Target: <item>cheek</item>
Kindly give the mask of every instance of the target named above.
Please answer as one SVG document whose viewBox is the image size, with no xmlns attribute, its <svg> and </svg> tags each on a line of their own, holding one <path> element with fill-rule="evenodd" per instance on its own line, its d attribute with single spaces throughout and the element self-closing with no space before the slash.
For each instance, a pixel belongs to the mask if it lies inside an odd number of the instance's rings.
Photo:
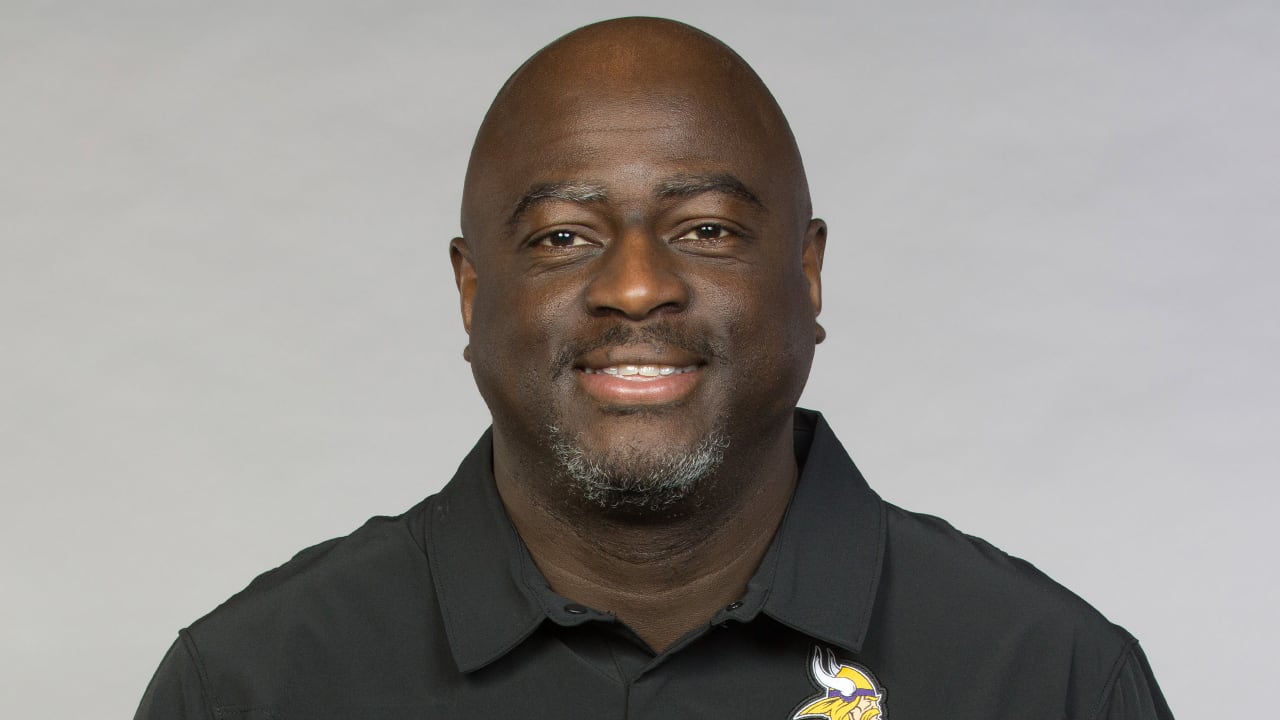
<svg viewBox="0 0 1280 720">
<path fill-rule="evenodd" d="M 572 297 L 548 283 L 500 278 L 478 288 L 474 301 L 470 339 L 472 368 L 477 384 L 492 408 L 496 404 L 508 406 L 530 402 L 543 402 L 555 360 L 571 337 Z"/>
<path fill-rule="evenodd" d="M 785 405 L 797 402 L 809 375 L 815 351 L 814 317 L 807 284 L 798 270 L 793 273 L 773 273 L 752 286 L 750 294 L 743 296 L 738 319 L 738 360 L 750 368 L 754 379 L 771 389 L 776 401 Z"/>
<path fill-rule="evenodd" d="M 719 289 L 718 311 L 731 320 L 730 328 L 736 337 L 742 337 L 759 344 L 755 350 L 762 360 L 773 358 L 783 362 L 790 362 L 790 356 L 798 350 L 801 356 L 811 354 L 814 337 L 813 323 L 814 315 L 808 293 L 808 286 L 799 270 L 783 273 L 767 270 L 757 271 Z"/>
<path fill-rule="evenodd" d="M 494 352 L 505 353 L 533 352 L 545 348 L 556 325 L 566 319 L 571 300 L 567 293 L 558 290 L 554 284 L 507 277 L 497 277 L 489 283 L 482 283 L 477 291 L 473 307 L 472 326 L 472 343 L 488 347 Z"/>
</svg>

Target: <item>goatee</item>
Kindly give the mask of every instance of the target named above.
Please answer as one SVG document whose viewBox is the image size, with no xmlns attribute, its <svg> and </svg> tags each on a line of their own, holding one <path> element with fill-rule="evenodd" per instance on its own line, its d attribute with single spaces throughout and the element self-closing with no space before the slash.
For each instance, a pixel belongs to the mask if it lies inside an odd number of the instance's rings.
<svg viewBox="0 0 1280 720">
<path fill-rule="evenodd" d="M 553 425 L 548 427 L 550 446 L 557 460 L 559 474 L 581 499 L 598 508 L 613 513 L 629 515 L 660 515 L 681 503 L 702 483 L 714 475 L 723 462 L 729 443 L 727 434 L 719 428 L 713 429 L 691 448 L 683 451 L 654 451 L 648 448 L 629 446 L 618 447 L 603 453 L 592 453 L 583 448 L 577 436 L 567 438 L 563 431 Z"/>
</svg>

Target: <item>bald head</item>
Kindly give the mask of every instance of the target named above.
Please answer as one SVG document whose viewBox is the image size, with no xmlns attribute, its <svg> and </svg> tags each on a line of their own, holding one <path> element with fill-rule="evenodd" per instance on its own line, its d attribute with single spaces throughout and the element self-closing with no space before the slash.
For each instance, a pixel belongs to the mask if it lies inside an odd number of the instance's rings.
<svg viewBox="0 0 1280 720">
<path fill-rule="evenodd" d="M 742 58 L 715 37 L 680 22 L 655 18 L 624 18 L 588 25 L 559 38 L 526 61 L 502 87 L 486 115 L 473 148 L 464 189 L 462 220 L 464 236 L 488 235 L 502 215 L 515 209 L 525 190 L 502 186 L 502 177 L 524 166 L 535 166 L 547 176 L 534 182 L 550 182 L 546 159 L 566 166 L 616 154 L 620 162 L 626 159 L 607 144 L 634 134 L 666 129 L 669 146 L 653 149 L 668 159 L 710 166 L 721 153 L 756 155 L 764 173 L 790 196 L 786 199 L 798 222 L 807 221 L 810 213 L 808 189 L 800 156 L 788 123 L 768 89 Z M 557 158 L 546 157 L 554 145 L 571 135 L 579 140 L 573 152 Z M 509 205 L 503 209 L 493 207 L 496 197 Z"/>
</svg>

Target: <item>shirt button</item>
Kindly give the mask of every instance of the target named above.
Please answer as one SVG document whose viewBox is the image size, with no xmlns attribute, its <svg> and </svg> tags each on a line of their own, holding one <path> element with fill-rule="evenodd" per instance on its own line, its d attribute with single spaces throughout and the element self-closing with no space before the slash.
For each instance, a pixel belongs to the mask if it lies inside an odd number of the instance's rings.
<svg viewBox="0 0 1280 720">
<path fill-rule="evenodd" d="M 563 607 L 564 611 L 570 614 L 579 615 L 588 613 L 588 608 L 580 604 L 574 603 L 570 603 Z"/>
<path fill-rule="evenodd" d="M 726 611 L 732 611 L 737 609 L 743 606 L 743 602 L 739 601 L 735 601 L 730 604 L 726 607 Z"/>
</svg>

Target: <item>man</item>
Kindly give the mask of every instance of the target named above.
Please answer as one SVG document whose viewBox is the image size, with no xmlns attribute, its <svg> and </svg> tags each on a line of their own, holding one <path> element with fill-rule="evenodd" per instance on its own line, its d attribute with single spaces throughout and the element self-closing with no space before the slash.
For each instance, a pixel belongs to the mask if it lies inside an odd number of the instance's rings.
<svg viewBox="0 0 1280 720">
<path fill-rule="evenodd" d="M 804 170 L 787 122 L 762 82 L 735 53 L 702 32 L 670 21 L 626 18 L 581 28 L 534 55 L 501 89 L 479 131 L 465 183 L 461 236 L 450 247 L 469 344 L 466 354 L 494 423 L 444 490 L 398 518 L 375 518 L 352 535 L 308 549 L 181 633 L 145 694 L 137 718 L 408 718 L 461 717 L 602 718 L 1171 718 L 1137 642 L 1032 567 L 944 524 L 885 504 L 869 489 L 819 414 L 795 409 L 823 330 L 817 321 L 826 226 L 812 216 Z"/>
</svg>

